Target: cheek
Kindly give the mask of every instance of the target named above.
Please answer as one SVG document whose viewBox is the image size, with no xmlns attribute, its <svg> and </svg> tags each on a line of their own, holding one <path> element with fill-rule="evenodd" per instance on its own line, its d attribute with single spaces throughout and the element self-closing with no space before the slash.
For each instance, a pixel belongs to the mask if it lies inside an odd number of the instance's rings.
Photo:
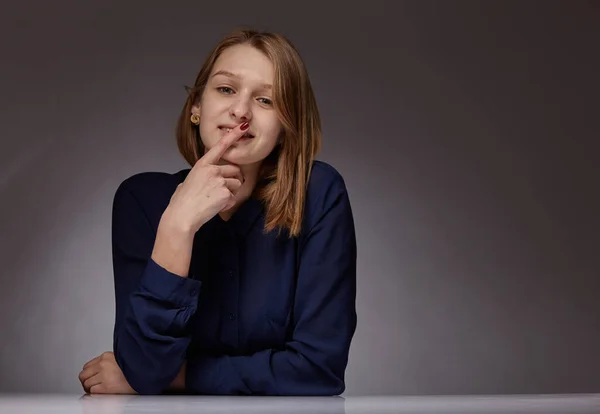
<svg viewBox="0 0 600 414">
<path fill-rule="evenodd" d="M 216 119 L 215 115 L 209 111 L 200 111 L 200 119 L 199 130 L 201 138 L 205 145 L 209 145 L 216 139 L 218 139 L 218 134 L 214 131 L 217 127 L 215 119 Z"/>
<path fill-rule="evenodd" d="M 266 137 L 268 142 L 274 144 L 278 141 L 279 137 L 282 133 L 282 129 L 283 129 L 281 124 L 278 120 L 274 120 L 270 122 L 269 123 L 269 124 L 265 131 L 266 132 L 265 137 Z"/>
<path fill-rule="evenodd" d="M 267 131 L 265 131 L 262 136 L 259 144 L 260 152 L 266 155 L 271 152 L 276 145 L 278 140 L 279 134 L 279 130 L 274 128 Z"/>
<path fill-rule="evenodd" d="M 276 144 L 279 138 L 280 133 L 279 129 L 274 129 L 269 133 L 268 138 L 268 142 L 274 145 Z"/>
<path fill-rule="evenodd" d="M 205 146 L 210 143 L 207 142 L 207 141 L 210 136 L 207 126 L 207 124 L 208 123 L 200 121 L 199 131 L 201 139 Z"/>
</svg>

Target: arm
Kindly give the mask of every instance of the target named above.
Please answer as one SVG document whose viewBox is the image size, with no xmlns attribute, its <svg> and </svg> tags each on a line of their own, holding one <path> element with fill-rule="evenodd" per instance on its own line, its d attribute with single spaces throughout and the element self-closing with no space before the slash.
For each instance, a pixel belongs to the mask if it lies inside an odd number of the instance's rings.
<svg viewBox="0 0 600 414">
<path fill-rule="evenodd" d="M 140 394 L 157 394 L 168 388 L 180 370 L 190 340 L 184 327 L 197 308 L 197 297 L 201 285 L 199 281 L 182 277 L 165 269 L 152 258 L 153 249 L 159 241 L 145 213 L 134 196 L 124 185 L 116 191 L 113 206 L 112 239 L 116 310 L 113 344 L 113 349 L 116 361 L 131 387 Z"/>
<path fill-rule="evenodd" d="M 250 124 L 244 122 L 231 131 L 206 153 L 191 169 L 183 182 L 175 190 L 161 215 L 160 224 L 156 235 L 145 213 L 133 195 L 122 184 L 117 191 L 113 206 L 113 257 L 116 303 L 116 316 L 113 347 L 116 360 L 130 386 L 140 394 L 156 394 L 178 385 L 178 373 L 185 369 L 184 358 L 191 339 L 186 329 L 187 322 L 196 311 L 200 282 L 187 278 L 194 235 L 202 225 L 220 211 L 234 206 L 235 195 L 242 185 L 243 177 L 239 168 L 232 165 L 218 165 L 219 160 L 229 147 L 243 135 Z"/>
<path fill-rule="evenodd" d="M 330 191 L 322 202 L 324 210 L 320 218 L 310 231 L 302 247 L 294 309 L 294 328 L 292 336 L 284 350 L 264 350 L 249 356 L 190 357 L 187 362 L 185 385 L 187 391 L 196 394 L 251 394 L 274 395 L 339 395 L 345 390 L 344 374 L 347 363 L 350 344 L 356 325 L 355 301 L 356 289 L 356 244 L 353 220 L 347 193 L 343 186 Z"/>
</svg>

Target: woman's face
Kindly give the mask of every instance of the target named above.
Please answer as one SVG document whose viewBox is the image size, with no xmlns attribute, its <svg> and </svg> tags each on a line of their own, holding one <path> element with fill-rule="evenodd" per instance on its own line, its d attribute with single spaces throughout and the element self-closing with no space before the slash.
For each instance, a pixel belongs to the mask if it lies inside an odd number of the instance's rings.
<svg viewBox="0 0 600 414">
<path fill-rule="evenodd" d="M 200 136 L 207 151 L 211 148 L 227 133 L 226 127 L 234 127 L 246 121 L 250 124 L 247 132 L 253 136 L 249 138 L 243 137 L 230 147 L 222 158 L 226 161 L 240 165 L 246 165 L 260 162 L 269 155 L 276 145 L 282 128 L 273 105 L 272 90 L 274 75 L 273 65 L 267 57 L 256 49 L 248 45 L 236 45 L 225 50 L 216 61 L 212 70 L 205 89 L 198 104 L 192 107 L 192 112 L 200 115 Z"/>
</svg>

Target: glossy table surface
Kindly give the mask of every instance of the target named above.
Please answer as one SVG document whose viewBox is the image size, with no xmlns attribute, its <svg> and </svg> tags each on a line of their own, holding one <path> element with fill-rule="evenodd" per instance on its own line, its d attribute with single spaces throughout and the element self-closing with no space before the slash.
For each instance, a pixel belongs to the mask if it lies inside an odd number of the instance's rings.
<svg viewBox="0 0 600 414">
<path fill-rule="evenodd" d="M 167 413 L 178 414 L 223 413 L 259 413 L 263 414 L 312 413 L 350 414 L 369 413 L 429 413 L 434 414 L 457 413 L 492 413 L 496 414 L 557 413 L 565 414 L 576 413 L 600 413 L 600 394 L 550 395 L 463 396 L 380 396 L 361 397 L 357 396 L 337 397 L 240 397 L 182 396 L 116 396 L 4 395 L 0 395 L 0 413 L 16 413 L 29 414 L 36 413 L 87 414 L 139 414 L 150 413 L 154 414 Z"/>
</svg>

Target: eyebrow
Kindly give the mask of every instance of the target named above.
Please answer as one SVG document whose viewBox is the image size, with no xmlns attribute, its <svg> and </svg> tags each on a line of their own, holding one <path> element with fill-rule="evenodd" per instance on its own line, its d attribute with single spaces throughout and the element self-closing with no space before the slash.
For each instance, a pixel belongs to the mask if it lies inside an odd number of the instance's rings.
<svg viewBox="0 0 600 414">
<path fill-rule="evenodd" d="M 239 75 L 226 70 L 219 70 L 212 75 L 211 78 L 220 75 L 228 77 L 237 79 L 241 79 L 241 76 Z M 272 89 L 272 85 L 267 83 L 264 83 L 260 85 L 260 86 L 265 89 Z"/>
</svg>

